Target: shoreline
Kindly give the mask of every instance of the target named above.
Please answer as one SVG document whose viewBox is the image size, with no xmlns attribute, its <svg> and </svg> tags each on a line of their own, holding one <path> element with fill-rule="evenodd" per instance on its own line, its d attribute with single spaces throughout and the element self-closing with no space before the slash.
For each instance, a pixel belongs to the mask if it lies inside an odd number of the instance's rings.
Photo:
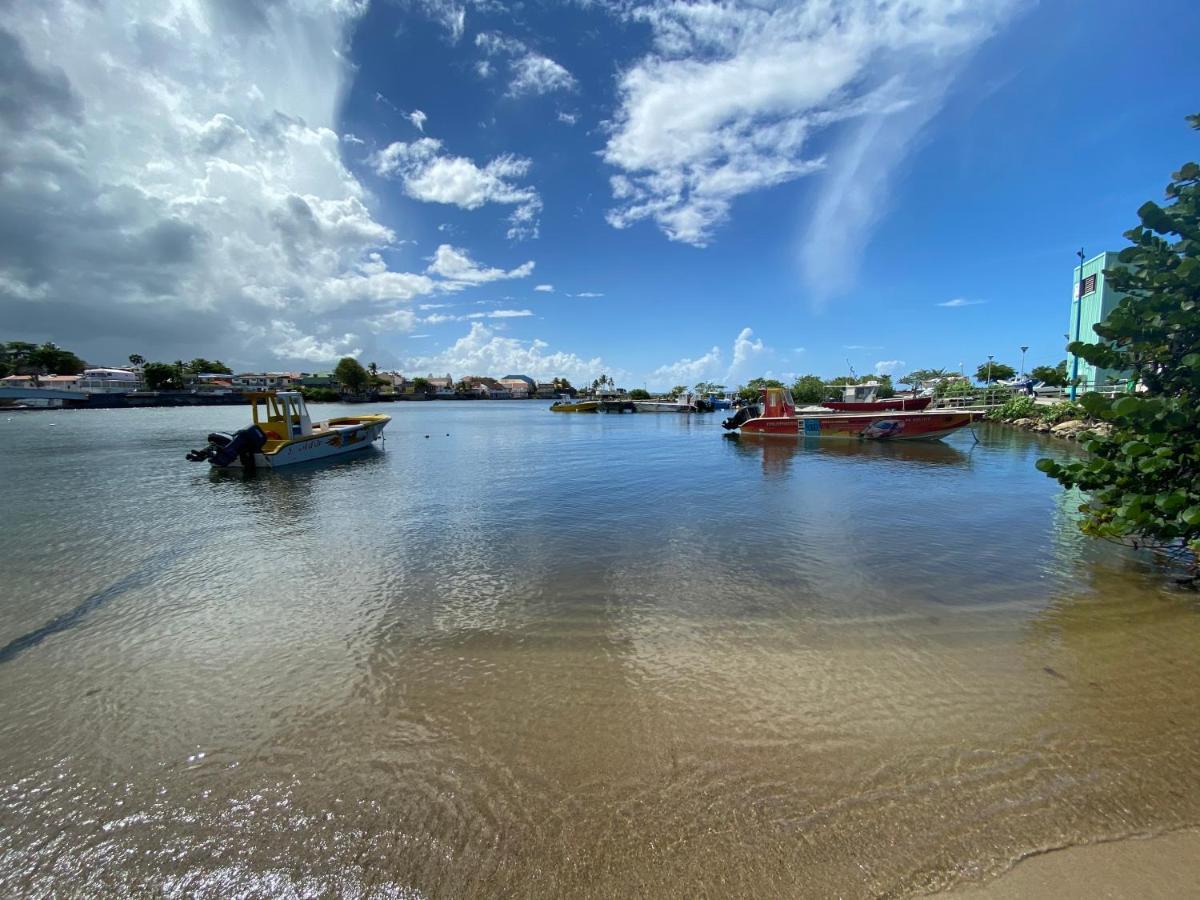
<svg viewBox="0 0 1200 900">
<path fill-rule="evenodd" d="M 1054 898 L 1058 900 L 1149 900 L 1194 896 L 1200 881 L 1200 828 L 1190 826 L 1160 834 L 1136 835 L 1033 852 L 1013 863 L 1009 869 L 987 882 L 964 884 L 934 896 L 967 900 L 1018 900 L 1022 898 Z"/>
</svg>

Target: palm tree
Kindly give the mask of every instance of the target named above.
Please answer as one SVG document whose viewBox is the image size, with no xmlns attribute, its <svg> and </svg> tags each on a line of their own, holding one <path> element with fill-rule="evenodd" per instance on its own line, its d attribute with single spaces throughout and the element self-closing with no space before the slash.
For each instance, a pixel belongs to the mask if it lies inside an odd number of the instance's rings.
<svg viewBox="0 0 1200 900">
<path fill-rule="evenodd" d="M 136 353 L 130 355 L 128 358 L 131 365 L 135 367 L 144 365 L 145 361 L 144 357 Z"/>
</svg>

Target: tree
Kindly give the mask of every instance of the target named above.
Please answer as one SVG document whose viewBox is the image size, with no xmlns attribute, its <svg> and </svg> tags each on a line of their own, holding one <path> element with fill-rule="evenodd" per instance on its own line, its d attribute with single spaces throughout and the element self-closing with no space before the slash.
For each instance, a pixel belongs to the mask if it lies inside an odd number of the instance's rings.
<svg viewBox="0 0 1200 900">
<path fill-rule="evenodd" d="M 130 365 L 136 367 L 144 365 L 146 361 L 144 357 L 137 353 L 130 355 L 128 358 Z"/>
<path fill-rule="evenodd" d="M 1195 574 L 1200 567 L 1200 456 L 1196 449 L 1196 435 L 1200 433 L 1200 165 L 1190 161 L 1174 173 L 1166 191 L 1167 205 L 1147 202 L 1137 211 L 1141 224 L 1124 233 L 1132 244 L 1119 253 L 1120 268 L 1104 271 L 1112 287 L 1126 295 L 1105 321 L 1093 327 L 1101 343 L 1072 342 L 1067 349 L 1095 366 L 1125 372 L 1142 386 L 1139 391 L 1110 400 L 1092 392 L 1081 398 L 1085 410 L 1111 426 L 1111 434 L 1095 436 L 1085 444 L 1089 457 L 1064 463 L 1042 458 L 1037 467 L 1066 486 L 1079 488 L 1087 494 L 1080 528 L 1086 533 L 1134 544 L 1156 547 L 1176 554 Z M 1200 115 L 1188 117 L 1193 127 L 1200 129 Z"/>
<path fill-rule="evenodd" d="M 760 398 L 761 392 L 764 388 L 773 387 L 783 387 L 782 382 L 774 379 L 767 379 L 759 377 L 751 380 L 745 385 L 739 388 L 737 392 L 739 398 L 748 401 L 756 401 Z"/>
<path fill-rule="evenodd" d="M 670 388 L 669 394 L 671 397 L 676 398 L 688 392 L 686 385 L 677 385 Z"/>
<path fill-rule="evenodd" d="M 722 394 L 725 390 L 725 385 L 712 382 L 702 381 L 693 386 L 693 392 L 698 396 L 704 396 L 710 394 Z"/>
<path fill-rule="evenodd" d="M 980 364 L 975 374 L 975 380 L 984 383 L 990 383 L 1001 380 L 1010 379 L 1017 375 L 1014 368 L 1002 363 L 991 361 Z"/>
<path fill-rule="evenodd" d="M 233 374 L 231 369 L 218 360 L 208 360 L 204 358 L 196 358 L 182 366 L 185 373 L 190 375 L 207 374 Z"/>
<path fill-rule="evenodd" d="M 798 404 L 820 404 L 829 398 L 829 391 L 824 382 L 819 376 L 809 374 L 798 377 L 791 387 L 793 397 Z"/>
<path fill-rule="evenodd" d="M 361 394 L 368 382 L 368 374 L 366 369 L 353 357 L 348 356 L 341 359 L 336 366 L 333 373 L 335 381 L 352 394 Z"/>
<path fill-rule="evenodd" d="M 892 381 L 891 376 L 887 374 L 878 375 L 878 379 L 880 386 L 875 395 L 880 399 L 887 399 L 895 396 L 895 390 Z"/>
<path fill-rule="evenodd" d="M 369 374 L 373 377 L 378 377 L 378 365 L 374 362 L 370 362 L 367 367 Z"/>
<path fill-rule="evenodd" d="M 143 377 L 148 388 L 152 390 L 180 390 L 184 387 L 180 371 L 176 366 L 159 362 L 153 362 L 144 364 L 143 371 Z"/>
<path fill-rule="evenodd" d="M 630 399 L 635 400 L 646 400 L 650 399 L 650 395 L 648 391 L 640 388 L 635 388 L 630 391 L 629 394 Z"/>
<path fill-rule="evenodd" d="M 85 367 L 85 362 L 73 353 L 63 349 L 51 342 L 46 342 L 27 354 L 25 364 L 33 369 L 39 374 L 49 374 L 72 375 L 81 373 Z"/>
<path fill-rule="evenodd" d="M 429 394 L 433 388 L 425 377 L 415 377 L 412 382 L 413 390 L 413 394 Z"/>
<path fill-rule="evenodd" d="M 1033 368 L 1030 373 L 1031 377 L 1050 386 L 1065 387 L 1070 382 L 1067 370 L 1067 360 L 1063 359 L 1057 366 L 1038 366 Z"/>
</svg>

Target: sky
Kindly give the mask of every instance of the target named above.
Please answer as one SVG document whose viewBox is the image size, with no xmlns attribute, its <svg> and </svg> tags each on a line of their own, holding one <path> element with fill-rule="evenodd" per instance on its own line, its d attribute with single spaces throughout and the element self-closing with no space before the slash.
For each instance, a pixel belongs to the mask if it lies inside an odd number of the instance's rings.
<svg viewBox="0 0 1200 900">
<path fill-rule="evenodd" d="M 852 0 L 685 2 L 650 0 L 503 2 L 492 0 L 11 0 L 0 5 L 0 340 L 56 341 L 94 364 L 118 364 L 134 353 L 156 360 L 219 358 L 238 370 L 328 370 L 344 354 L 410 374 L 566 376 L 578 384 L 608 373 L 627 388 L 817 375 L 905 373 L 917 368 L 973 369 L 991 355 L 1010 366 L 1052 364 L 1063 358 L 1075 251 L 1119 250 L 1142 202 L 1159 198 L 1172 170 L 1200 155 L 1200 136 L 1183 119 L 1200 108 L 1200 5 L 1184 0 L 1136 4 L 1115 0 Z"/>
</svg>

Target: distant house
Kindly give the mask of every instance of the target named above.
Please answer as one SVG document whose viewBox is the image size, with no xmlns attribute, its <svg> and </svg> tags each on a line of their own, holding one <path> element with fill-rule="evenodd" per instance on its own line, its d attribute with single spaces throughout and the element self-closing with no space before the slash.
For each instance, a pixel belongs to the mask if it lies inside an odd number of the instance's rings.
<svg viewBox="0 0 1200 900">
<path fill-rule="evenodd" d="M 526 399 L 535 394 L 537 387 L 537 383 L 527 376 L 519 375 L 509 375 L 499 380 L 499 384 L 508 391 L 509 395 L 512 399 Z"/>
<path fill-rule="evenodd" d="M 556 387 L 553 383 L 538 382 L 536 386 L 535 396 L 539 399 L 553 399 L 565 392 L 560 388 Z"/>
<path fill-rule="evenodd" d="M 335 379 L 331 372 L 325 372 L 323 373 L 302 373 L 299 383 L 301 387 L 310 388 L 332 388 L 336 387 Z"/>
<path fill-rule="evenodd" d="M 435 377 L 431 373 L 426 379 L 430 386 L 434 390 L 435 397 L 445 399 L 455 397 L 455 383 L 451 375 L 447 374 L 444 378 Z"/>
<path fill-rule="evenodd" d="M 297 372 L 286 373 L 281 372 L 273 373 L 243 373 L 233 376 L 231 383 L 235 388 L 253 390 L 280 390 L 289 388 L 302 383 L 302 374 Z"/>
<path fill-rule="evenodd" d="M 81 376 L 69 375 L 46 375 L 42 376 L 26 375 L 11 375 L 0 379 L 0 386 L 15 388 L 32 388 L 36 387 L 59 390 L 81 390 L 80 382 Z"/>
</svg>

